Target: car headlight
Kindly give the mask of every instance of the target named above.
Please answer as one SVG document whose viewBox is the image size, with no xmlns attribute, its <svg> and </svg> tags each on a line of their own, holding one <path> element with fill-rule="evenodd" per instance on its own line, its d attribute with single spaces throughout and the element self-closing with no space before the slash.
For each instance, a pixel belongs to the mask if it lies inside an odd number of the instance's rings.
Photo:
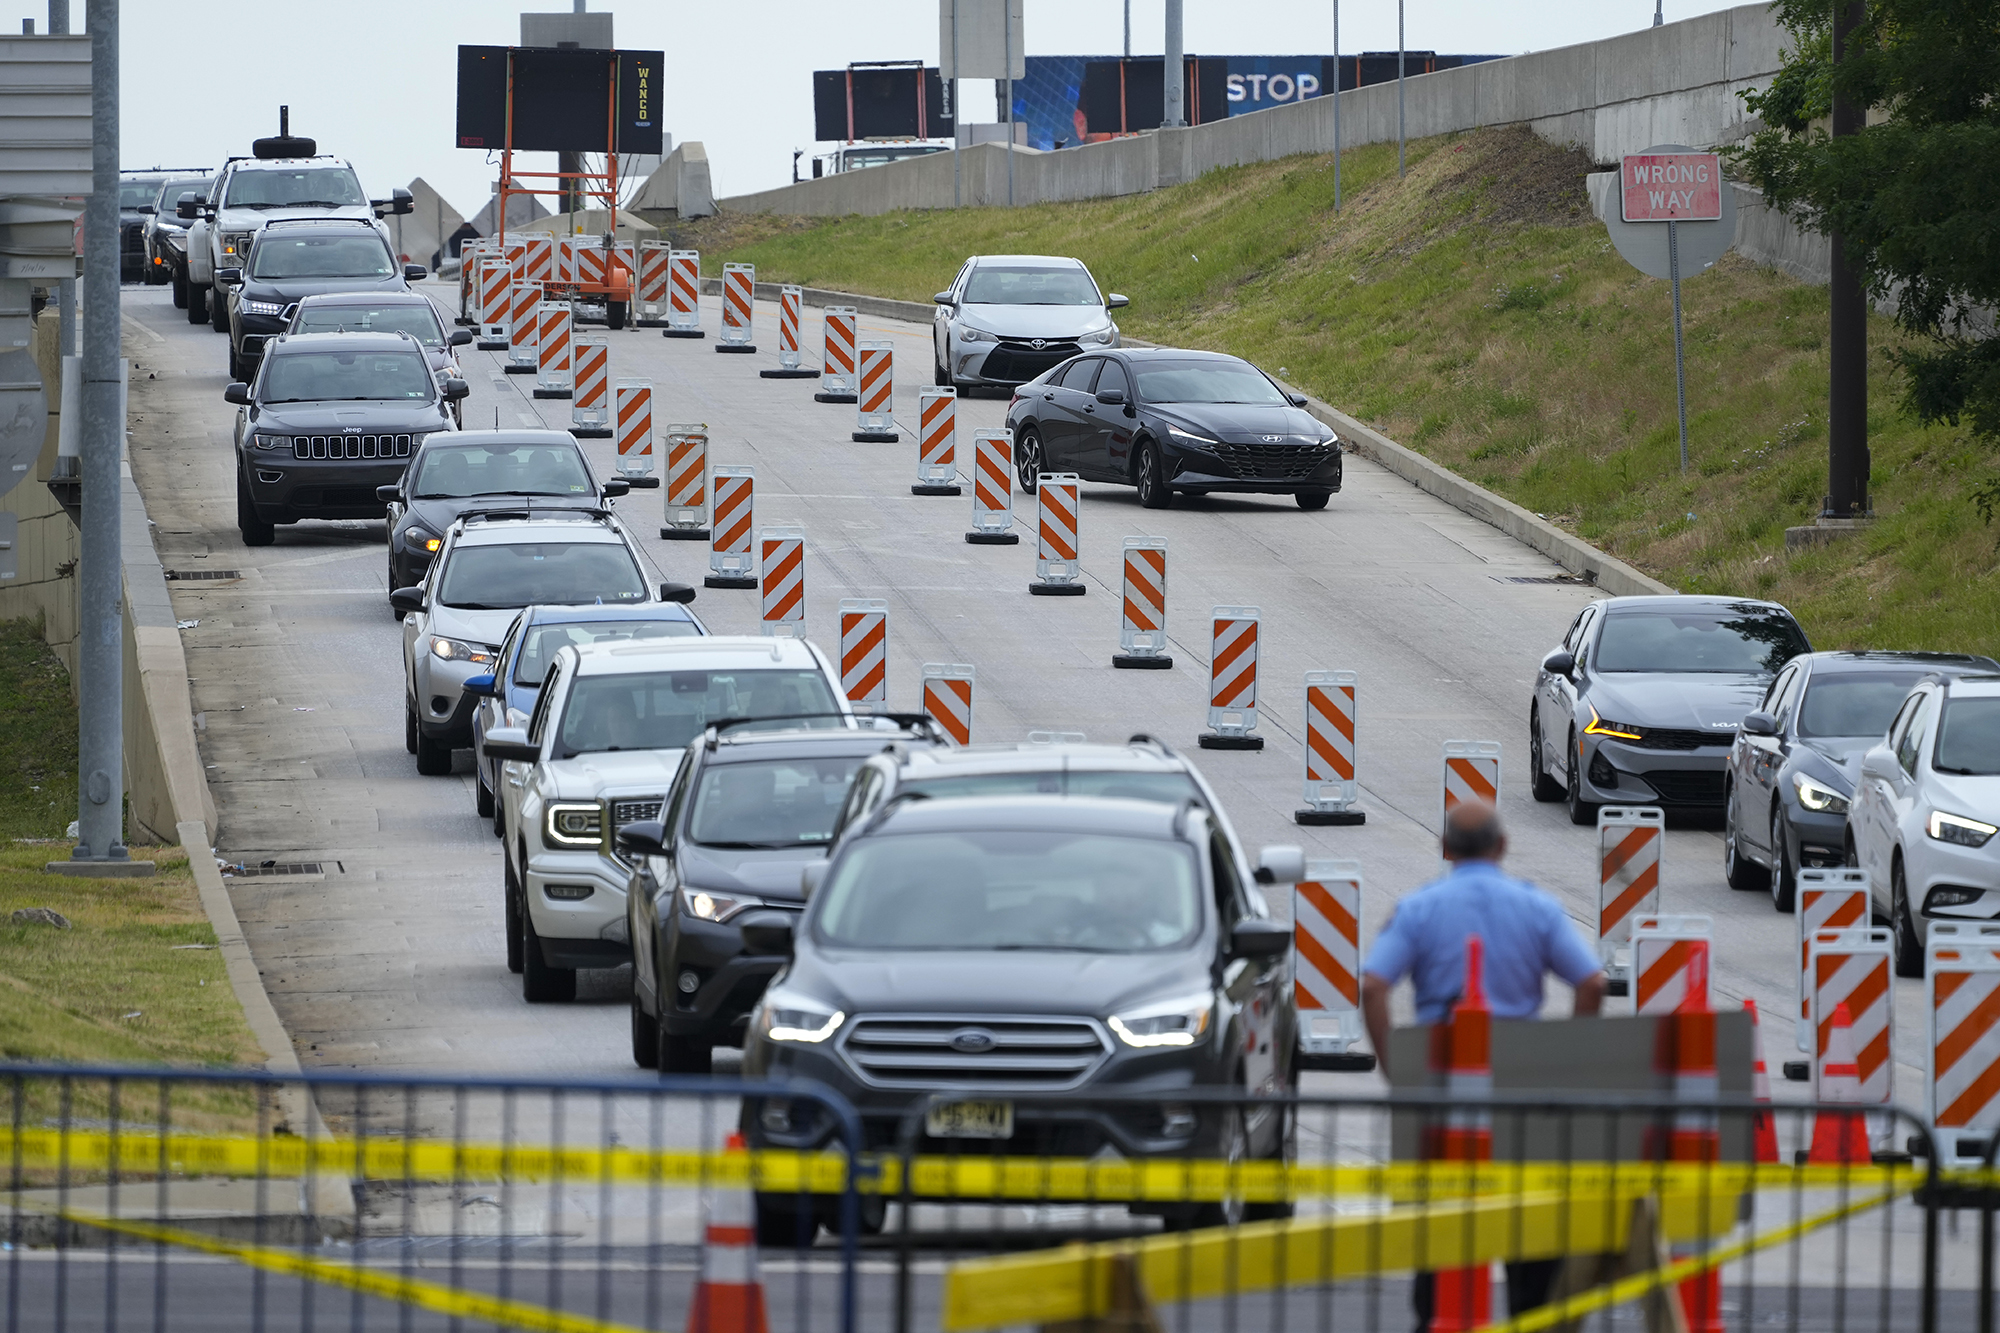
<svg viewBox="0 0 2000 1333">
<path fill-rule="evenodd" d="M 404 530 L 403 539 L 407 548 L 435 554 L 441 547 L 441 538 L 419 525 L 412 524 Z"/>
<path fill-rule="evenodd" d="M 724 922 L 745 911 L 762 905 L 761 900 L 751 897 L 682 889 L 682 909 L 688 915 L 711 922 Z"/>
<path fill-rule="evenodd" d="M 1194 1045 L 1206 1034 L 1213 1016 L 1214 996 L 1209 990 L 1148 1005 L 1111 1018 L 1107 1024 L 1125 1045 L 1136 1048 L 1186 1047 Z"/>
<path fill-rule="evenodd" d="M 964 343 L 991 342 L 998 342 L 998 335 L 967 325 L 960 325 L 957 329 L 959 340 Z"/>
<path fill-rule="evenodd" d="M 1808 810 L 1817 812 L 1843 814 L 1848 811 L 1848 798 L 1801 773 L 1793 773 L 1792 782 L 1801 805 Z"/>
<path fill-rule="evenodd" d="M 1174 441 L 1197 447 L 1212 448 L 1218 441 L 1191 432 L 1169 423 L 1168 428 L 1169 435 Z"/>
<path fill-rule="evenodd" d="M 1975 848 L 1984 846 L 2000 828 L 1993 824 L 1941 811 L 1935 810 L 1928 816 L 1927 833 L 1933 839 Z"/>
<path fill-rule="evenodd" d="M 185 232 L 178 228 L 162 230 L 161 239 L 166 246 L 178 253 L 185 251 Z"/>
<path fill-rule="evenodd" d="M 545 812 L 544 823 L 544 844 L 555 849 L 601 848 L 602 843 L 602 809 L 597 803 L 559 803 L 550 803 Z"/>
<path fill-rule="evenodd" d="M 1083 334 L 1078 340 L 1081 345 L 1102 345 L 1111 343 L 1115 336 L 1115 327 L 1107 326 L 1102 329 Z"/>
<path fill-rule="evenodd" d="M 491 663 L 494 659 L 494 652 L 490 647 L 434 635 L 431 640 L 431 650 L 434 656 L 442 660 L 466 662 L 477 665 Z"/>
<path fill-rule="evenodd" d="M 242 299 L 239 304 L 242 311 L 247 314 L 273 317 L 281 315 L 284 309 L 284 303 L 249 299 Z"/>
<path fill-rule="evenodd" d="M 779 989 L 766 994 L 760 1012 L 760 1031 L 770 1041 L 815 1044 L 822 1043 L 837 1032 L 845 1019 L 845 1013 L 813 998 L 794 991 Z"/>
<path fill-rule="evenodd" d="M 259 434 L 253 435 L 253 441 L 256 448 L 263 449 L 278 449 L 290 447 L 290 438 L 282 435 Z"/>
<path fill-rule="evenodd" d="M 243 233 L 225 234 L 222 238 L 222 253 L 227 257 L 242 258 L 247 255 L 254 233 L 244 231 Z"/>
<path fill-rule="evenodd" d="M 1635 740 L 1643 739 L 1643 730 L 1636 725 L 1602 720 L 1593 704 L 1591 708 L 1591 722 L 1585 727 L 1585 734 L 1611 737 L 1620 739 Z"/>
</svg>

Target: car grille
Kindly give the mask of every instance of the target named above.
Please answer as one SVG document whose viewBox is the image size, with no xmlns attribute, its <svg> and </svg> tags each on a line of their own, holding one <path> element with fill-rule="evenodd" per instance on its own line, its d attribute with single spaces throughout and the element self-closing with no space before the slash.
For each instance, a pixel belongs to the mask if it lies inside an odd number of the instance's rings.
<svg viewBox="0 0 2000 1333">
<path fill-rule="evenodd" d="M 1078 354 L 1081 348 L 1073 341 L 1047 342 L 1042 348 L 1035 348 L 1024 342 L 1003 341 L 984 358 L 980 373 L 984 379 L 1025 382 Z"/>
<path fill-rule="evenodd" d="M 408 458 L 411 453 L 413 440 L 421 438 L 407 434 L 394 435 L 292 436 L 295 458 L 302 461 L 322 460 Z"/>
<path fill-rule="evenodd" d="M 1684 805 L 1722 805 L 1725 779 L 1721 768 L 1711 770 L 1661 770 L 1642 773 L 1641 777 L 1656 790 L 1665 803 Z"/>
<path fill-rule="evenodd" d="M 121 226 L 121 249 L 128 253 L 138 253 L 144 250 L 144 223 L 131 223 Z"/>
<path fill-rule="evenodd" d="M 1110 1053 L 1110 1041 L 1096 1021 L 1084 1018 L 883 1015 L 863 1017 L 850 1024 L 840 1043 L 842 1053 L 861 1079 L 874 1086 L 908 1088 L 1006 1087 L 1053 1091 L 1079 1085 L 1102 1065 Z M 985 1050 L 955 1049 L 953 1038 L 981 1034 L 991 1042 Z"/>
<path fill-rule="evenodd" d="M 612 798 L 610 802 L 612 845 L 615 850 L 615 836 L 618 830 L 628 824 L 658 819 L 663 808 L 664 801 L 662 796 L 638 796 L 632 797 Z M 613 855 L 622 863 L 630 864 L 614 850 Z"/>
<path fill-rule="evenodd" d="M 1640 740 L 1625 742 L 1637 748 L 1676 751 L 1689 751 L 1708 746 L 1728 746 L 1733 742 L 1734 733 L 1719 730 L 1708 732 L 1692 729 L 1672 729 L 1643 727 Z"/>
<path fill-rule="evenodd" d="M 1330 446 L 1295 444 L 1254 444 L 1223 442 L 1213 446 L 1213 452 L 1222 459 L 1234 476 L 1244 479 L 1271 480 L 1302 480 L 1309 477 L 1333 455 Z"/>
</svg>

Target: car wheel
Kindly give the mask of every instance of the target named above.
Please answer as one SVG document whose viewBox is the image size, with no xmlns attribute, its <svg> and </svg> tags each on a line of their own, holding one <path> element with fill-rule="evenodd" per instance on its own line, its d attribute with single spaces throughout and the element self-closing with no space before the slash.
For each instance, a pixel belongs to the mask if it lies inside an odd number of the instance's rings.
<svg viewBox="0 0 2000 1333">
<path fill-rule="evenodd" d="M 235 344 L 232 340 L 228 351 L 227 366 L 229 379 L 233 382 L 247 382 L 243 369 L 243 363 L 237 352 Z"/>
<path fill-rule="evenodd" d="M 1172 492 L 1166 481 L 1163 462 L 1158 445 L 1152 440 L 1141 441 L 1134 471 L 1138 497 L 1142 507 L 1150 509 L 1166 509 L 1171 505 Z"/>
<path fill-rule="evenodd" d="M 503 854 L 503 910 L 507 966 L 510 973 L 519 974 L 524 971 L 524 943 L 522 920 L 522 908 L 517 880 L 512 864 Z"/>
<path fill-rule="evenodd" d="M 475 777 L 476 791 L 475 803 L 477 816 L 491 819 L 496 805 L 494 795 L 487 785 L 484 779 L 483 769 L 476 762 L 476 773 Z"/>
<path fill-rule="evenodd" d="M 1774 806 L 1771 814 L 1770 843 L 1771 868 L 1769 874 L 1769 885 L 1775 909 L 1782 913 L 1793 913 L 1796 906 L 1796 879 L 1790 859 L 1781 806 Z"/>
<path fill-rule="evenodd" d="M 1028 425 L 1019 430 L 1015 450 L 1018 476 L 1023 494 L 1033 495 L 1044 463 L 1041 439 L 1036 428 Z"/>
<path fill-rule="evenodd" d="M 1725 879 L 1731 890 L 1746 891 L 1761 890 L 1770 886 L 1769 873 L 1748 860 L 1742 855 L 1734 813 L 1734 800 L 1726 798 L 1725 804 L 1724 867 Z"/>
<path fill-rule="evenodd" d="M 188 285 L 184 274 L 176 273 L 171 280 L 173 303 L 176 308 L 185 309 L 188 303 L 189 297 Z"/>
<path fill-rule="evenodd" d="M 246 547 L 262 547 L 271 545 L 274 541 L 275 532 L 273 524 L 264 520 L 257 514 L 249 492 L 247 478 L 239 465 L 237 483 L 237 518 L 241 540 Z"/>
<path fill-rule="evenodd" d="M 934 384 L 938 387 L 956 387 L 948 368 L 945 364 L 937 360 L 934 350 Z"/>
<path fill-rule="evenodd" d="M 227 334 L 229 330 L 226 296 L 211 289 L 209 296 L 208 313 L 212 330 L 219 334 Z"/>
<path fill-rule="evenodd" d="M 607 303 L 606 321 L 608 329 L 615 331 L 621 330 L 625 327 L 627 312 L 627 302 L 612 301 Z"/>
<path fill-rule="evenodd" d="M 1901 858 L 1897 857 L 1891 866 L 1891 922 L 1896 976 L 1908 978 L 1922 978 L 1925 974 L 1924 944 L 1917 929 L 1909 899 L 1905 868 Z"/>
<path fill-rule="evenodd" d="M 760 1195 L 755 1195 L 755 1234 L 758 1247 L 773 1249 L 796 1249 L 810 1246 L 816 1234 L 818 1225 L 817 1209 L 811 1195 Z"/>
<path fill-rule="evenodd" d="M 630 998 L 630 1019 L 632 1054 L 637 1066 L 642 1069 L 655 1069 L 658 1065 L 660 1052 L 658 1026 L 656 1019 L 644 1012 L 635 987 Z"/>
<path fill-rule="evenodd" d="M 1295 501 L 1300 509 L 1306 511 L 1318 511 L 1326 508 L 1330 500 L 1331 491 L 1321 490 L 1296 492 Z"/>
<path fill-rule="evenodd" d="M 426 736 L 419 727 L 416 739 L 415 755 L 418 774 L 426 776 L 448 776 L 452 769 L 452 748 Z"/>
<path fill-rule="evenodd" d="M 416 754 L 419 733 L 419 729 L 413 703 L 406 697 L 406 751 L 412 755 Z"/>
<path fill-rule="evenodd" d="M 207 321 L 209 317 L 208 310 L 210 287 L 188 283 L 185 307 L 187 319 L 190 324 L 198 325 Z"/>
<path fill-rule="evenodd" d="M 531 914 L 523 903 L 520 913 L 523 943 L 523 997 L 531 1003 L 569 1002 L 575 999 L 577 979 L 575 969 L 551 967 L 544 959 L 540 938 L 535 929 Z"/>
<path fill-rule="evenodd" d="M 1564 799 L 1565 788 L 1546 773 L 1543 763 L 1543 747 L 1539 724 L 1538 709 L 1531 709 L 1530 730 L 1530 757 L 1531 794 L 1537 802 L 1551 803 Z"/>
<path fill-rule="evenodd" d="M 1598 808 L 1596 804 L 1585 801 L 1581 792 L 1582 762 L 1577 750 L 1575 732 L 1573 727 L 1570 732 L 1567 759 L 1568 772 L 1565 796 L 1568 815 L 1572 824 L 1582 826 L 1594 825 Z"/>
<path fill-rule="evenodd" d="M 1216 1156 L 1230 1172 L 1241 1169 L 1249 1157 L 1249 1143 L 1242 1110 L 1238 1107 L 1224 1107 L 1220 1113 L 1222 1117 L 1218 1132 Z M 1245 1220 L 1248 1210 L 1245 1200 L 1239 1196 L 1226 1196 L 1222 1199 L 1201 1204 L 1194 1210 L 1191 1225 L 1196 1228 L 1238 1226 Z"/>
<path fill-rule="evenodd" d="M 505 822 L 505 810 L 504 801 L 495 796 L 492 820 L 492 833 L 497 838 L 504 838 L 506 833 Z"/>
<path fill-rule="evenodd" d="M 706 1075 L 712 1071 L 713 1048 L 712 1039 L 703 1033 L 690 1036 L 671 1033 L 661 1026 L 659 1031 L 658 1052 L 658 1070 L 664 1074 Z"/>
</svg>

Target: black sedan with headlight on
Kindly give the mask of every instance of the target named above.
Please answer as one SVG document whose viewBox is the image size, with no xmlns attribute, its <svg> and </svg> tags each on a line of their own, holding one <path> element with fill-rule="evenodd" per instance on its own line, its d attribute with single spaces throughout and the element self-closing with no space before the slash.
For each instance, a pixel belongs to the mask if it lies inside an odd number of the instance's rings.
<svg viewBox="0 0 2000 1333">
<path fill-rule="evenodd" d="M 1134 485 L 1145 508 L 1167 508 L 1174 494 L 1246 493 L 1292 495 L 1301 509 L 1319 510 L 1342 485 L 1341 443 L 1333 430 L 1306 410 L 1306 397 L 1288 392 L 1250 363 L 1234 356 L 1172 349 L 1116 349 L 1072 358 L 1017 389 L 1006 417 L 1022 489 L 1033 494 L 1040 473 L 1075 473 L 1085 480 Z"/>
</svg>

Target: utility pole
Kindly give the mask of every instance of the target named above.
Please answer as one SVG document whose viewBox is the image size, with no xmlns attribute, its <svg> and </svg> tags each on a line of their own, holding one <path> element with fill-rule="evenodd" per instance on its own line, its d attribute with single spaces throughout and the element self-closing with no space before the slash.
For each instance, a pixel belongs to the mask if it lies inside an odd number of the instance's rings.
<svg viewBox="0 0 2000 1333">
<path fill-rule="evenodd" d="M 1858 519 L 1869 515 L 1868 485 L 1871 465 L 1867 436 L 1867 356 L 1866 301 L 1859 275 L 1848 262 L 1844 237 L 1838 230 L 1831 234 L 1829 448 L 1829 480 L 1821 518 Z M 1831 54 L 1837 71 L 1853 31 L 1864 19 L 1863 0 L 1835 0 Z M 1840 92 L 1836 76 L 1830 130 L 1835 138 L 1859 134 L 1864 125 L 1865 108 Z"/>
<path fill-rule="evenodd" d="M 1125 59 L 1129 60 L 1131 56 L 1131 0 L 1124 0 L 1123 10 L 1124 26 L 1123 54 Z"/>
<path fill-rule="evenodd" d="M 1405 173 L 1405 0 L 1398 0 L 1398 52 L 1397 85 L 1398 166 L 1399 180 Z"/>
<path fill-rule="evenodd" d="M 1333 0 L 1333 55 L 1332 106 L 1334 209 L 1337 214 L 1341 206 L 1341 160 L 1340 110 L 1341 84 L 1339 25 L 1339 0 Z"/>
<path fill-rule="evenodd" d="M 76 282 L 73 276 L 59 279 L 57 293 L 59 345 L 59 358 L 77 354 L 76 331 Z M 70 11 L 69 0 L 48 0 L 48 29 L 51 35 L 70 35 Z"/>
<path fill-rule="evenodd" d="M 79 840 L 70 858 L 77 863 L 126 863 L 131 858 L 123 841 L 121 475 L 124 426 L 118 214 L 119 176 L 119 0 L 87 0 L 86 19 L 92 58 L 92 188 L 84 218 L 84 282 L 89 301 L 83 312 L 80 468 L 82 511 L 79 581 L 78 686 L 79 712 Z"/>
<path fill-rule="evenodd" d="M 949 85 L 952 103 L 954 122 L 953 166 L 954 176 L 954 208 L 962 207 L 962 177 L 961 156 L 962 146 L 969 138 L 969 131 L 961 136 L 959 127 L 963 115 L 960 100 L 959 70 L 960 56 L 959 23 L 960 17 L 959 0 L 951 0 L 951 63 L 952 77 Z"/>
<path fill-rule="evenodd" d="M 1656 0 L 1656 7 L 1655 14 L 1652 21 L 1652 27 L 1658 27 L 1663 26 L 1664 21 L 1663 14 L 1663 0 Z"/>
<path fill-rule="evenodd" d="M 1185 125 L 1184 95 L 1183 16 L 1183 0 L 1165 0 L 1165 51 L 1163 59 L 1163 81 L 1164 97 L 1162 127 L 1177 127 Z"/>
<path fill-rule="evenodd" d="M 1014 177 L 1015 106 L 1012 92 L 1012 70 L 1013 54 L 1012 47 L 1011 0 L 1001 0 L 1000 7 L 1003 32 L 1003 83 L 1006 106 L 1005 121 L 1008 207 L 1013 207 L 1015 200 Z"/>
</svg>

